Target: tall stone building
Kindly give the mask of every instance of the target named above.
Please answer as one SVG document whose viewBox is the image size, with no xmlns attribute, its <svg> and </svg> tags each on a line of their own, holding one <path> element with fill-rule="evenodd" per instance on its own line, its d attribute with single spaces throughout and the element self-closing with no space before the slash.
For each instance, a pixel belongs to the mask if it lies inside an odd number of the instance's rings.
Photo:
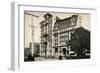
<svg viewBox="0 0 100 73">
<path fill-rule="evenodd" d="M 59 19 L 61 18 L 56 17 L 56 21 L 54 25 L 53 32 L 53 45 L 54 55 L 53 53 L 54 57 L 59 57 L 60 55 L 64 57 L 65 56 L 69 56 L 70 55 L 72 51 L 71 52 L 70 46 L 67 45 L 68 43 L 67 44 L 68 40 L 72 39 L 71 38 L 71 34 L 76 30 L 74 29 L 80 26 L 78 25 L 82 23 L 81 22 L 78 15 L 71 15 L 73 16 L 63 19 Z"/>
<path fill-rule="evenodd" d="M 52 57 L 59 58 L 59 56 L 63 56 L 63 58 L 66 56 L 71 56 L 69 55 L 75 52 L 73 50 L 72 52 L 70 46 L 68 46 L 68 42 L 71 38 L 71 34 L 74 33 L 75 29 L 81 26 L 82 23 L 83 25 L 82 20 L 80 15 L 73 15 L 69 17 L 62 19 L 61 19 L 58 17 L 54 18 L 53 15 L 52 15 L 48 13 L 44 15 L 44 19 L 45 18 L 40 24 L 41 34 L 41 45 L 40 52 L 40 56 L 42 56 L 50 58 Z"/>
<path fill-rule="evenodd" d="M 41 35 L 41 48 L 40 55 L 45 57 L 49 57 L 48 58 L 52 56 L 52 17 L 53 19 L 52 15 L 47 13 L 47 14 L 44 15 L 45 20 L 44 20 L 40 23 Z"/>
</svg>

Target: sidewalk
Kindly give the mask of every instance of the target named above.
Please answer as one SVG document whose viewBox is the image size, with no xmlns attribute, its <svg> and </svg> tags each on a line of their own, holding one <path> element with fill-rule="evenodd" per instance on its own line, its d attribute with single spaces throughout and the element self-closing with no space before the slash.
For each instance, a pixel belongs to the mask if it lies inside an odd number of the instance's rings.
<svg viewBox="0 0 100 73">
<path fill-rule="evenodd" d="M 46 61 L 55 60 L 59 60 L 56 58 L 51 58 L 39 57 L 35 57 L 35 61 Z"/>
</svg>

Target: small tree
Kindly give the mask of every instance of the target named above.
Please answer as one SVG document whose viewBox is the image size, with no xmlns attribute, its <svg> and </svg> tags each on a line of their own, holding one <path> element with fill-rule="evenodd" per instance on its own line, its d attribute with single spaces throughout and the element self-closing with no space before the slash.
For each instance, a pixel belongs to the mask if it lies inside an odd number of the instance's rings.
<svg viewBox="0 0 100 73">
<path fill-rule="evenodd" d="M 75 31 L 71 36 L 71 40 L 68 41 L 68 45 L 72 46 L 71 47 L 71 50 L 75 51 L 77 54 L 77 56 L 85 56 L 86 51 L 85 53 L 86 49 L 89 53 L 90 51 L 90 32 L 89 31 L 84 29 L 85 28 L 80 27 L 80 28 L 75 29 Z"/>
</svg>

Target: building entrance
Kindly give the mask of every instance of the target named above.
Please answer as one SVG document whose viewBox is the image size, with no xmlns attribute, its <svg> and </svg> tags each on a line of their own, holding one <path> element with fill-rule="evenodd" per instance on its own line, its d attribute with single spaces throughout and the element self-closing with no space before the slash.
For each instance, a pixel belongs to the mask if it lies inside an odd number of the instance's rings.
<svg viewBox="0 0 100 73">
<path fill-rule="evenodd" d="M 66 48 L 63 48 L 62 51 L 64 56 L 66 56 Z"/>
</svg>

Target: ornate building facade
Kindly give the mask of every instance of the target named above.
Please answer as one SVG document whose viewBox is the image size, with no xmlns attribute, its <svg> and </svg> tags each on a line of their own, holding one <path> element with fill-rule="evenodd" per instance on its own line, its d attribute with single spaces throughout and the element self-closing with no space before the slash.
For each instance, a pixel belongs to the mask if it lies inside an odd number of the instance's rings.
<svg viewBox="0 0 100 73">
<path fill-rule="evenodd" d="M 71 51 L 70 46 L 69 47 L 67 42 L 71 39 L 71 35 L 75 30 L 75 28 L 80 27 L 78 25 L 82 22 L 79 20 L 79 16 L 77 15 L 71 15 L 73 16 L 63 19 L 59 19 L 61 18 L 56 17 L 56 21 L 54 25 L 53 32 L 53 42 L 54 56 L 55 57 L 63 56 L 63 57 L 68 56 L 74 51 Z"/>
<path fill-rule="evenodd" d="M 52 56 L 52 15 L 47 13 L 47 14 L 44 15 L 45 20 L 40 23 L 41 35 L 41 49 L 40 54 L 41 56 L 48 57 L 48 58 Z"/>
<path fill-rule="evenodd" d="M 64 19 L 60 19 L 59 17 L 56 17 L 56 19 L 54 23 L 53 17 L 52 15 L 47 13 L 47 14 L 44 15 L 45 20 L 44 20 L 40 23 L 41 35 L 41 41 L 40 52 L 40 56 L 48 57 L 49 58 L 53 57 L 58 58 L 59 56 L 63 56 L 64 57 L 68 56 L 72 53 L 74 52 L 72 50 L 71 52 L 70 45 L 69 47 L 67 42 L 71 39 L 71 35 L 75 30 L 76 28 L 80 27 L 81 21 L 80 17 L 78 16 L 80 15 L 73 15 L 69 17 Z"/>
</svg>

